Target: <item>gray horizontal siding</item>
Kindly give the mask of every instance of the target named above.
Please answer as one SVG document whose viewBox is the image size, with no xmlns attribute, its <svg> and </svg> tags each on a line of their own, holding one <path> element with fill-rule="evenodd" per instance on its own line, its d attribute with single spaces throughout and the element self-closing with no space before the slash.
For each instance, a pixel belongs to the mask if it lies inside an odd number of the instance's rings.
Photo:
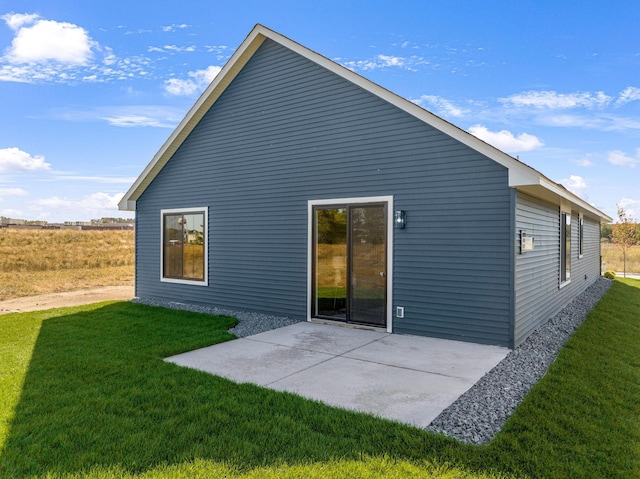
<svg viewBox="0 0 640 479">
<path fill-rule="evenodd" d="M 580 259 L 578 255 L 578 226 L 579 212 L 572 211 L 571 282 L 560 289 L 560 207 L 520 193 L 517 197 L 516 216 L 516 234 L 514 240 L 516 270 L 515 275 L 515 345 L 519 344 L 538 327 L 552 317 L 578 294 L 595 281 L 599 275 L 600 265 L 600 241 L 599 236 L 600 226 L 598 221 L 588 217 L 584 217 L 584 255 Z M 520 231 L 534 237 L 534 250 L 520 255 Z"/>
<path fill-rule="evenodd" d="M 504 345 L 510 345 L 509 187 L 505 168 L 386 102 L 267 39 L 226 90 L 137 202 L 137 281 L 138 295 L 280 314 L 305 318 L 307 295 L 307 201 L 313 199 L 393 195 L 396 209 L 407 210 L 408 228 L 394 232 L 394 304 L 405 307 L 405 319 L 394 319 L 394 331 Z M 209 206 L 209 286 L 203 287 L 160 282 L 160 209 Z"/>
</svg>

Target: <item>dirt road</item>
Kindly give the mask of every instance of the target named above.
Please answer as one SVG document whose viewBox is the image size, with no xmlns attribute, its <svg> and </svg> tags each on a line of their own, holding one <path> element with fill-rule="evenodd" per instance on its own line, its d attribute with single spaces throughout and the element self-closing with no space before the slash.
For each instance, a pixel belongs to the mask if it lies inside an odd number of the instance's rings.
<svg viewBox="0 0 640 479">
<path fill-rule="evenodd" d="M 0 301 L 0 314 L 4 314 L 12 312 L 23 312 L 40 310 L 70 306 L 75 306 L 97 302 L 113 300 L 131 300 L 134 296 L 134 286 L 110 286 L 100 288 L 59 293 L 54 293 L 13 299 L 4 301 Z"/>
</svg>

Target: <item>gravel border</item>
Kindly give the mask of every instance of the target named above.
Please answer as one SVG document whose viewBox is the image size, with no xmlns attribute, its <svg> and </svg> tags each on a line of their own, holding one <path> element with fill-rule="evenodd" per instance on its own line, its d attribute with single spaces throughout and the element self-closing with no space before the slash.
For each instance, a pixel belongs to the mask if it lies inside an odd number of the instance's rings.
<svg viewBox="0 0 640 479">
<path fill-rule="evenodd" d="M 252 312 L 229 310 L 203 305 L 198 305 L 162 300 L 149 299 L 145 298 L 134 298 L 132 302 L 154 306 L 160 306 L 173 309 L 184 310 L 201 313 L 230 316 L 237 318 L 239 322 L 234 328 L 229 329 L 229 331 L 239 337 L 244 337 L 279 328 L 300 322 L 301 320 L 280 316 L 270 315 Z"/>
<path fill-rule="evenodd" d="M 534 385 L 542 378 L 564 344 L 584 321 L 588 313 L 606 292 L 612 284 L 611 280 L 600 277 L 555 316 L 536 330 L 519 346 L 510 352 L 504 359 L 435 419 L 426 429 L 430 431 L 441 433 L 466 443 L 485 444 L 492 440 Z"/>
<path fill-rule="evenodd" d="M 466 443 L 477 444 L 487 444 L 501 429 L 531 388 L 540 380 L 556 357 L 560 349 L 585 319 L 587 315 L 612 284 L 610 280 L 601 277 L 555 316 L 536 330 L 519 346 L 508 354 L 505 358 L 431 422 L 426 430 L 444 434 Z M 170 301 L 136 298 L 131 302 L 203 313 L 238 317 L 239 323 L 229 331 L 240 337 L 244 337 L 297 323 L 303 321 L 287 317 L 223 309 L 204 305 L 196 305 Z"/>
</svg>

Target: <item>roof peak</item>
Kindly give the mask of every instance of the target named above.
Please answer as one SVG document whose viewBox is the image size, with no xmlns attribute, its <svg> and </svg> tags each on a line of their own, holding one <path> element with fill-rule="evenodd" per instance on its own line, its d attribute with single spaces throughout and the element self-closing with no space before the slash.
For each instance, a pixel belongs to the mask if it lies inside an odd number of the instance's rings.
<svg viewBox="0 0 640 479">
<path fill-rule="evenodd" d="M 135 203 L 193 129 L 234 79 L 267 38 L 287 48 L 408 113 L 507 168 L 509 172 L 509 185 L 545 199 L 557 202 L 570 202 L 580 209 L 589 212 L 605 221 L 612 221 L 608 216 L 526 164 L 412 102 L 394 93 L 340 64 L 261 24 L 257 23 L 237 49 L 162 146 L 119 203 L 120 210 L 135 210 Z"/>
</svg>

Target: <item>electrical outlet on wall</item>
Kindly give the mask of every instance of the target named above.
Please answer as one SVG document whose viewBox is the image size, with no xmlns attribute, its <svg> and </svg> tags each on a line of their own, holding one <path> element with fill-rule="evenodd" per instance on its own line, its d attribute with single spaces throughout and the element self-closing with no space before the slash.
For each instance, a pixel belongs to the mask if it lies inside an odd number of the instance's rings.
<svg viewBox="0 0 640 479">
<path fill-rule="evenodd" d="M 395 316 L 398 318 L 404 318 L 404 307 L 398 306 L 396 308 L 396 312 Z"/>
</svg>

